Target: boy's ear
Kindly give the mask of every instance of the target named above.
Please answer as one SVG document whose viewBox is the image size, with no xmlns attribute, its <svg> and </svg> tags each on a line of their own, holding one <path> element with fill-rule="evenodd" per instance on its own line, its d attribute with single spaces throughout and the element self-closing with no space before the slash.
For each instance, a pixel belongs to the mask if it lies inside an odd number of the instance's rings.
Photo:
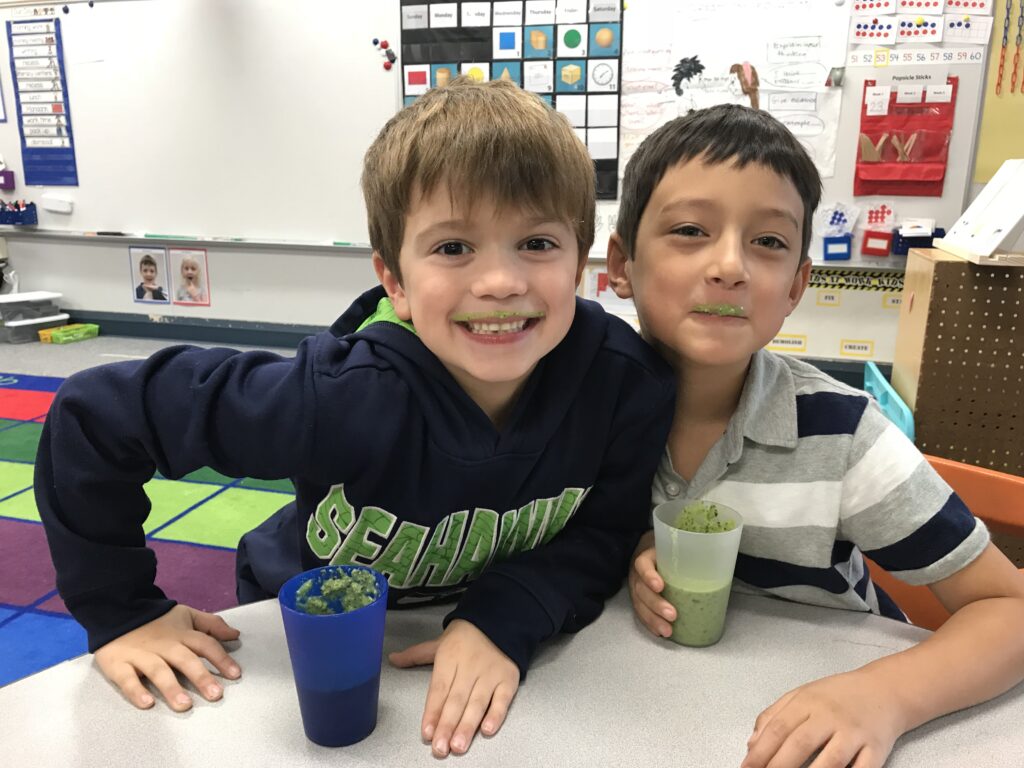
<svg viewBox="0 0 1024 768">
<path fill-rule="evenodd" d="M 407 322 L 411 321 L 411 313 L 406 293 L 398 278 L 386 265 L 379 252 L 375 250 L 372 255 L 372 261 L 374 269 L 379 281 L 387 293 L 397 316 L 402 320 Z"/>
<path fill-rule="evenodd" d="M 808 259 L 801 262 L 797 270 L 790 288 L 788 299 L 789 301 L 789 308 L 787 316 L 793 312 L 800 301 L 808 285 L 813 263 Z"/>
<path fill-rule="evenodd" d="M 609 238 L 606 261 L 609 283 L 617 296 L 622 299 L 633 298 L 630 274 L 631 270 L 631 263 L 621 238 L 617 232 L 613 232 Z"/>
</svg>

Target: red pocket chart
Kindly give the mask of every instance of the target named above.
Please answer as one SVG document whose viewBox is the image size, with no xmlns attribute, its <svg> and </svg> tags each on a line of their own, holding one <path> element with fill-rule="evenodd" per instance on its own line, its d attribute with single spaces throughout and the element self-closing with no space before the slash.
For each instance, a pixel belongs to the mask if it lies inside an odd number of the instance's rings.
<svg viewBox="0 0 1024 768">
<path fill-rule="evenodd" d="M 947 77 L 945 95 L 936 95 L 923 86 L 920 100 L 913 103 L 898 103 L 896 88 L 890 92 L 886 114 L 869 114 L 867 99 L 861 106 L 861 125 L 854 182 L 854 195 L 921 196 L 941 196 L 945 177 L 949 143 L 952 131 L 958 82 L 958 77 Z M 866 80 L 865 92 L 876 85 L 874 80 Z"/>
</svg>

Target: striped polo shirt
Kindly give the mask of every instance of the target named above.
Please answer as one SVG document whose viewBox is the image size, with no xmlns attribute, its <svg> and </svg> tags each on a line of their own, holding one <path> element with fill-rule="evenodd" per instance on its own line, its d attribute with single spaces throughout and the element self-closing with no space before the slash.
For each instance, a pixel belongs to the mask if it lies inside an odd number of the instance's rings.
<svg viewBox="0 0 1024 768">
<path fill-rule="evenodd" d="M 735 508 L 743 517 L 744 524 L 733 589 L 818 605 L 863 611 L 906 620 L 899 608 L 870 578 L 862 553 L 905 582 L 918 585 L 941 581 L 965 567 L 985 549 L 990 534 L 867 393 L 847 386 L 801 360 L 761 350 L 754 356 L 740 400 L 726 431 L 710 451 L 690 483 L 674 471 L 667 448 L 653 484 L 653 504 L 676 498 L 707 499 Z"/>
</svg>

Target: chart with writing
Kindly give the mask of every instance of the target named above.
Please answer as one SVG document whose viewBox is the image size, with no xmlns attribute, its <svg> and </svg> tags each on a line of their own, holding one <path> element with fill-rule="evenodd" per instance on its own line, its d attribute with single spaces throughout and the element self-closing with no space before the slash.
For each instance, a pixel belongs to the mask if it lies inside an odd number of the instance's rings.
<svg viewBox="0 0 1024 768">
<path fill-rule="evenodd" d="M 26 185 L 74 186 L 78 184 L 77 169 L 64 65 L 60 20 L 51 18 L 26 21 L 8 21 L 7 25 L 15 98 L 21 141 L 25 181 Z"/>
<path fill-rule="evenodd" d="M 620 77 L 622 44 L 622 9 L 619 0 L 527 0 L 432 3 L 402 0 L 401 7 L 403 96 L 407 104 L 431 88 L 445 85 L 460 73 L 481 81 L 496 79 L 509 80 L 535 93 L 565 115 L 594 158 L 598 199 L 617 199 L 618 185 Z"/>
</svg>

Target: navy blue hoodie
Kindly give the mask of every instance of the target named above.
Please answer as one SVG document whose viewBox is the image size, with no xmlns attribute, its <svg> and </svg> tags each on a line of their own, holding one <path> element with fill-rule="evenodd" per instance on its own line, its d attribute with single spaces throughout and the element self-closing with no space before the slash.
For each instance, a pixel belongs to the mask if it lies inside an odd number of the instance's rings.
<svg viewBox="0 0 1024 768">
<path fill-rule="evenodd" d="M 36 464 L 35 495 L 57 572 L 57 587 L 71 614 L 87 629 L 90 651 L 170 610 L 173 604 L 154 583 L 156 564 L 141 527 L 151 507 L 142 487 L 157 471 L 174 480 L 206 465 L 230 477 L 292 478 L 296 502 L 243 539 L 247 572 L 269 596 L 293 573 L 330 562 L 368 564 L 387 574 L 394 603 L 462 592 L 446 622 L 459 617 L 475 624 L 525 672 L 539 642 L 559 632 L 574 632 L 597 618 L 605 600 L 619 588 L 637 538 L 649 525 L 650 484 L 671 424 L 674 389 L 670 369 L 631 328 L 593 303 L 579 299 L 570 333 L 532 372 L 505 425 L 499 431 L 413 332 L 392 322 L 376 322 L 356 332 L 384 295 L 380 287 L 367 292 L 327 331 L 302 341 L 293 359 L 262 352 L 173 346 L 143 361 L 102 366 L 73 375 L 61 386 L 44 426 Z"/>
</svg>

